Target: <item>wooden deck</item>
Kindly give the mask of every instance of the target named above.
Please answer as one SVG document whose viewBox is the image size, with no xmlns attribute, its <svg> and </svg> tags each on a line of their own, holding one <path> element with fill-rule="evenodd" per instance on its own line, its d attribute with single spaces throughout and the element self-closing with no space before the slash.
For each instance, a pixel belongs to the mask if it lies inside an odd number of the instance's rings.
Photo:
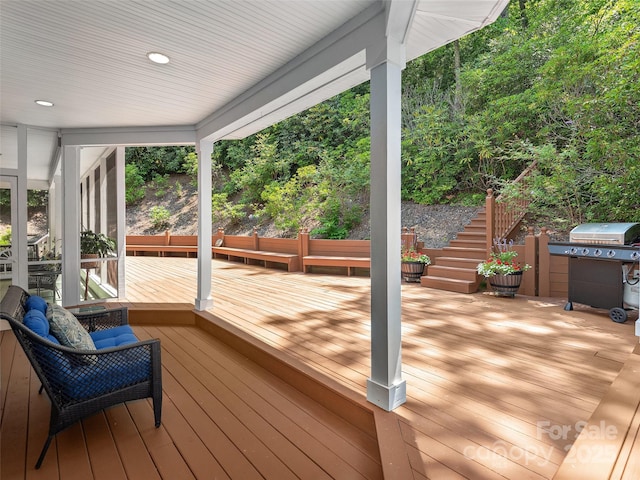
<svg viewBox="0 0 640 480">
<path fill-rule="evenodd" d="M 58 435 L 39 472 L 32 469 L 47 431 L 48 399 L 36 393 L 39 385 L 10 333 L 2 334 L 2 478 L 133 478 L 191 478 L 274 479 L 289 478 L 400 479 L 552 479 L 584 424 L 593 414 L 637 344 L 632 321 L 615 325 L 605 312 L 587 308 L 565 313 L 561 300 L 496 298 L 487 294 L 463 295 L 428 289 L 415 284 L 403 284 L 403 375 L 407 382 L 407 403 L 389 414 L 365 402 L 369 363 L 369 278 L 293 273 L 213 260 L 213 308 L 196 322 L 204 328 L 189 324 L 184 305 L 194 302 L 197 260 L 184 258 L 127 257 L 127 297 L 139 337 L 161 337 L 163 348 L 163 426 L 153 429 L 151 405 L 146 401 L 132 402 L 95 416 Z M 345 414 L 328 407 L 327 398 L 335 398 L 356 413 L 370 411 L 370 417 Z M 220 325 L 239 330 L 242 346 L 215 334 Z M 304 395 L 298 387 L 305 378 L 327 385 L 335 397 L 307 383 L 314 395 Z M 251 342 L 277 357 L 279 363 L 250 354 Z M 634 442 L 624 441 L 625 448 L 632 452 Z"/>
</svg>

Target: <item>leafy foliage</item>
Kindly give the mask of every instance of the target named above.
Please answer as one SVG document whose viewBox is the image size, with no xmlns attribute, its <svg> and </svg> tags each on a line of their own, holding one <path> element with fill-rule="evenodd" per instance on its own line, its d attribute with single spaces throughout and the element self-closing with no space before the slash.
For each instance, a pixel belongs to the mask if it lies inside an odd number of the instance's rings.
<svg viewBox="0 0 640 480">
<path fill-rule="evenodd" d="M 137 166 L 133 164 L 127 164 L 125 167 L 125 199 L 126 205 L 133 205 L 143 199 L 145 195 L 146 189 L 144 178 L 139 172 Z"/>
<path fill-rule="evenodd" d="M 507 12 L 492 25 L 409 63 L 403 73 L 402 124 L 402 199 L 422 203 L 481 202 L 487 187 L 516 196 L 511 183 L 533 160 L 538 163 L 528 186 L 531 214 L 563 230 L 581 222 L 640 221 L 640 199 L 637 194 L 640 175 L 640 4 L 635 0 L 528 0 L 511 3 Z M 218 142 L 213 150 L 214 174 L 222 182 L 213 207 L 219 218 L 238 218 L 242 213 L 272 218 L 281 230 L 293 232 L 310 217 L 320 224 L 313 235 L 342 238 L 358 221 L 369 196 L 369 83 L 364 83 L 245 139 Z M 136 200 L 130 197 L 156 175 L 183 172 L 197 179 L 197 158 L 192 148 L 127 149 L 127 168 L 138 167 L 127 174 L 127 204 Z M 461 63 L 454 61 L 457 48 Z"/>
<path fill-rule="evenodd" d="M 237 222 L 246 216 L 245 210 L 246 206 L 243 204 L 229 202 L 226 193 L 212 193 L 212 218 L 214 222 L 227 222 L 225 221 Z"/>
<path fill-rule="evenodd" d="M 3 234 L 0 235 L 0 245 L 3 246 L 11 245 L 11 241 L 12 237 L 11 227 L 7 227 Z"/>
<path fill-rule="evenodd" d="M 168 193 L 169 185 L 169 174 L 159 175 L 161 174 L 157 174 L 153 176 L 152 185 L 156 190 L 155 195 L 159 198 L 164 197 Z"/>
<path fill-rule="evenodd" d="M 170 220 L 171 216 L 169 211 L 166 208 L 158 206 L 153 206 L 150 210 L 150 218 L 153 228 L 157 229 L 166 228 L 170 227 Z"/>
</svg>

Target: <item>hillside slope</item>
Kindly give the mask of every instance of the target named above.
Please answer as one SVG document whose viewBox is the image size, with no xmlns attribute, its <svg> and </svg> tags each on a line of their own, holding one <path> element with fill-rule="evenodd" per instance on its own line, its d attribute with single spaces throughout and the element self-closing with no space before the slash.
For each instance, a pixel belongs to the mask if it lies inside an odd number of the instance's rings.
<svg viewBox="0 0 640 480">
<path fill-rule="evenodd" d="M 169 183 L 174 187 L 177 181 L 182 187 L 173 188 L 164 196 L 157 196 L 153 189 L 148 188 L 144 200 L 135 206 L 127 208 L 126 217 L 127 235 L 150 235 L 163 233 L 165 229 L 153 229 L 150 212 L 153 206 L 163 207 L 169 211 L 171 217 L 169 230 L 176 235 L 197 235 L 197 189 L 189 184 L 189 178 L 185 176 L 173 176 Z M 419 241 L 423 241 L 427 247 L 438 248 L 448 244 L 476 214 L 480 208 L 449 205 L 421 205 L 408 202 L 402 202 L 402 226 L 416 229 Z M 229 235 L 250 235 L 256 227 L 260 236 L 282 237 L 283 233 L 277 230 L 272 223 L 259 223 L 257 219 L 246 218 L 241 222 L 234 224 L 213 224 L 214 230 L 221 226 Z M 350 239 L 366 239 L 370 237 L 368 204 L 363 206 L 364 215 L 361 224 L 351 232 Z"/>
</svg>

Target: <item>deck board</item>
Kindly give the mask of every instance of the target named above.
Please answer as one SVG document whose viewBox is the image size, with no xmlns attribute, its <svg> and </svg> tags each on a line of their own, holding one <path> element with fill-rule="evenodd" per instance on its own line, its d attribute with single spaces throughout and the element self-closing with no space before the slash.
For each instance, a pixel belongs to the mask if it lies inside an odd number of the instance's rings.
<svg viewBox="0 0 640 480">
<path fill-rule="evenodd" d="M 394 411 L 398 432 L 393 439 L 401 438 L 414 479 L 552 479 L 576 435 L 576 424 L 591 417 L 637 343 L 632 323 L 614 324 L 605 312 L 584 307 L 566 313 L 561 299 L 497 298 L 483 293 L 464 295 L 433 290 L 414 284 L 403 284 L 403 375 L 407 382 L 407 403 Z M 146 320 L 133 328 L 141 338 L 161 337 L 163 352 L 163 425 L 155 429 L 150 401 L 144 400 L 113 408 L 57 436 L 39 473 L 32 470 L 47 429 L 36 426 L 49 416 L 46 395 L 37 396 L 38 383 L 9 333 L 2 333 L 2 468 L 19 478 L 68 478 L 70 464 L 83 475 L 109 462 L 116 464 L 113 478 L 321 478 L 382 479 L 378 439 L 348 423 L 278 377 L 194 325 L 152 325 Z M 370 366 L 370 280 L 366 277 L 293 273 L 213 260 L 211 313 L 332 382 L 364 401 Z M 194 301 L 197 259 L 165 257 L 127 257 L 127 294 L 121 302 L 136 310 L 166 302 L 176 310 Z M 633 455 L 639 444 L 631 434 L 624 446 L 630 459 L 617 467 L 630 479 L 639 466 Z M 566 427 L 567 434 L 556 439 L 547 429 Z M 20 403 L 29 398 L 29 412 Z M 20 438 L 29 423 L 29 437 Z"/>
</svg>

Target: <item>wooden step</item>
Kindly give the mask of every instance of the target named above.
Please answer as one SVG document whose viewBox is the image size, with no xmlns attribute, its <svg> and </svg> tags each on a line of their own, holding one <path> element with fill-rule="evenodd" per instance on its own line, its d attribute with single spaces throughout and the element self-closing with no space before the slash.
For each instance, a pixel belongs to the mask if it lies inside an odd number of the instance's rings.
<svg viewBox="0 0 640 480">
<path fill-rule="evenodd" d="M 477 292 L 477 285 L 470 281 L 439 277 L 423 276 L 420 282 L 421 286 L 425 287 L 466 294 Z"/>
<path fill-rule="evenodd" d="M 486 240 L 478 240 L 468 239 L 462 238 L 464 239 L 457 239 L 451 240 L 449 245 L 450 247 L 461 248 L 480 249 L 484 249 L 486 245 Z"/>
<path fill-rule="evenodd" d="M 433 259 L 433 265 L 463 268 L 468 269 L 476 269 L 478 264 L 481 261 L 478 259 L 455 257 L 437 257 Z"/>
<path fill-rule="evenodd" d="M 456 237 L 457 240 L 474 240 L 481 241 L 486 244 L 486 232 L 482 231 L 465 231 L 458 233 Z"/>
<path fill-rule="evenodd" d="M 483 225 L 467 225 L 464 230 L 464 232 L 471 233 L 478 233 L 482 234 L 486 236 L 486 227 Z"/>
<path fill-rule="evenodd" d="M 468 280 L 476 283 L 478 274 L 475 268 L 462 268 L 453 266 L 431 265 L 428 266 L 426 275 L 434 277 L 440 277 L 461 280 Z"/>
<path fill-rule="evenodd" d="M 471 248 L 449 247 L 445 247 L 441 250 L 445 256 L 463 258 L 471 258 L 480 260 L 484 260 L 486 256 L 486 250 L 483 248 Z"/>
</svg>

